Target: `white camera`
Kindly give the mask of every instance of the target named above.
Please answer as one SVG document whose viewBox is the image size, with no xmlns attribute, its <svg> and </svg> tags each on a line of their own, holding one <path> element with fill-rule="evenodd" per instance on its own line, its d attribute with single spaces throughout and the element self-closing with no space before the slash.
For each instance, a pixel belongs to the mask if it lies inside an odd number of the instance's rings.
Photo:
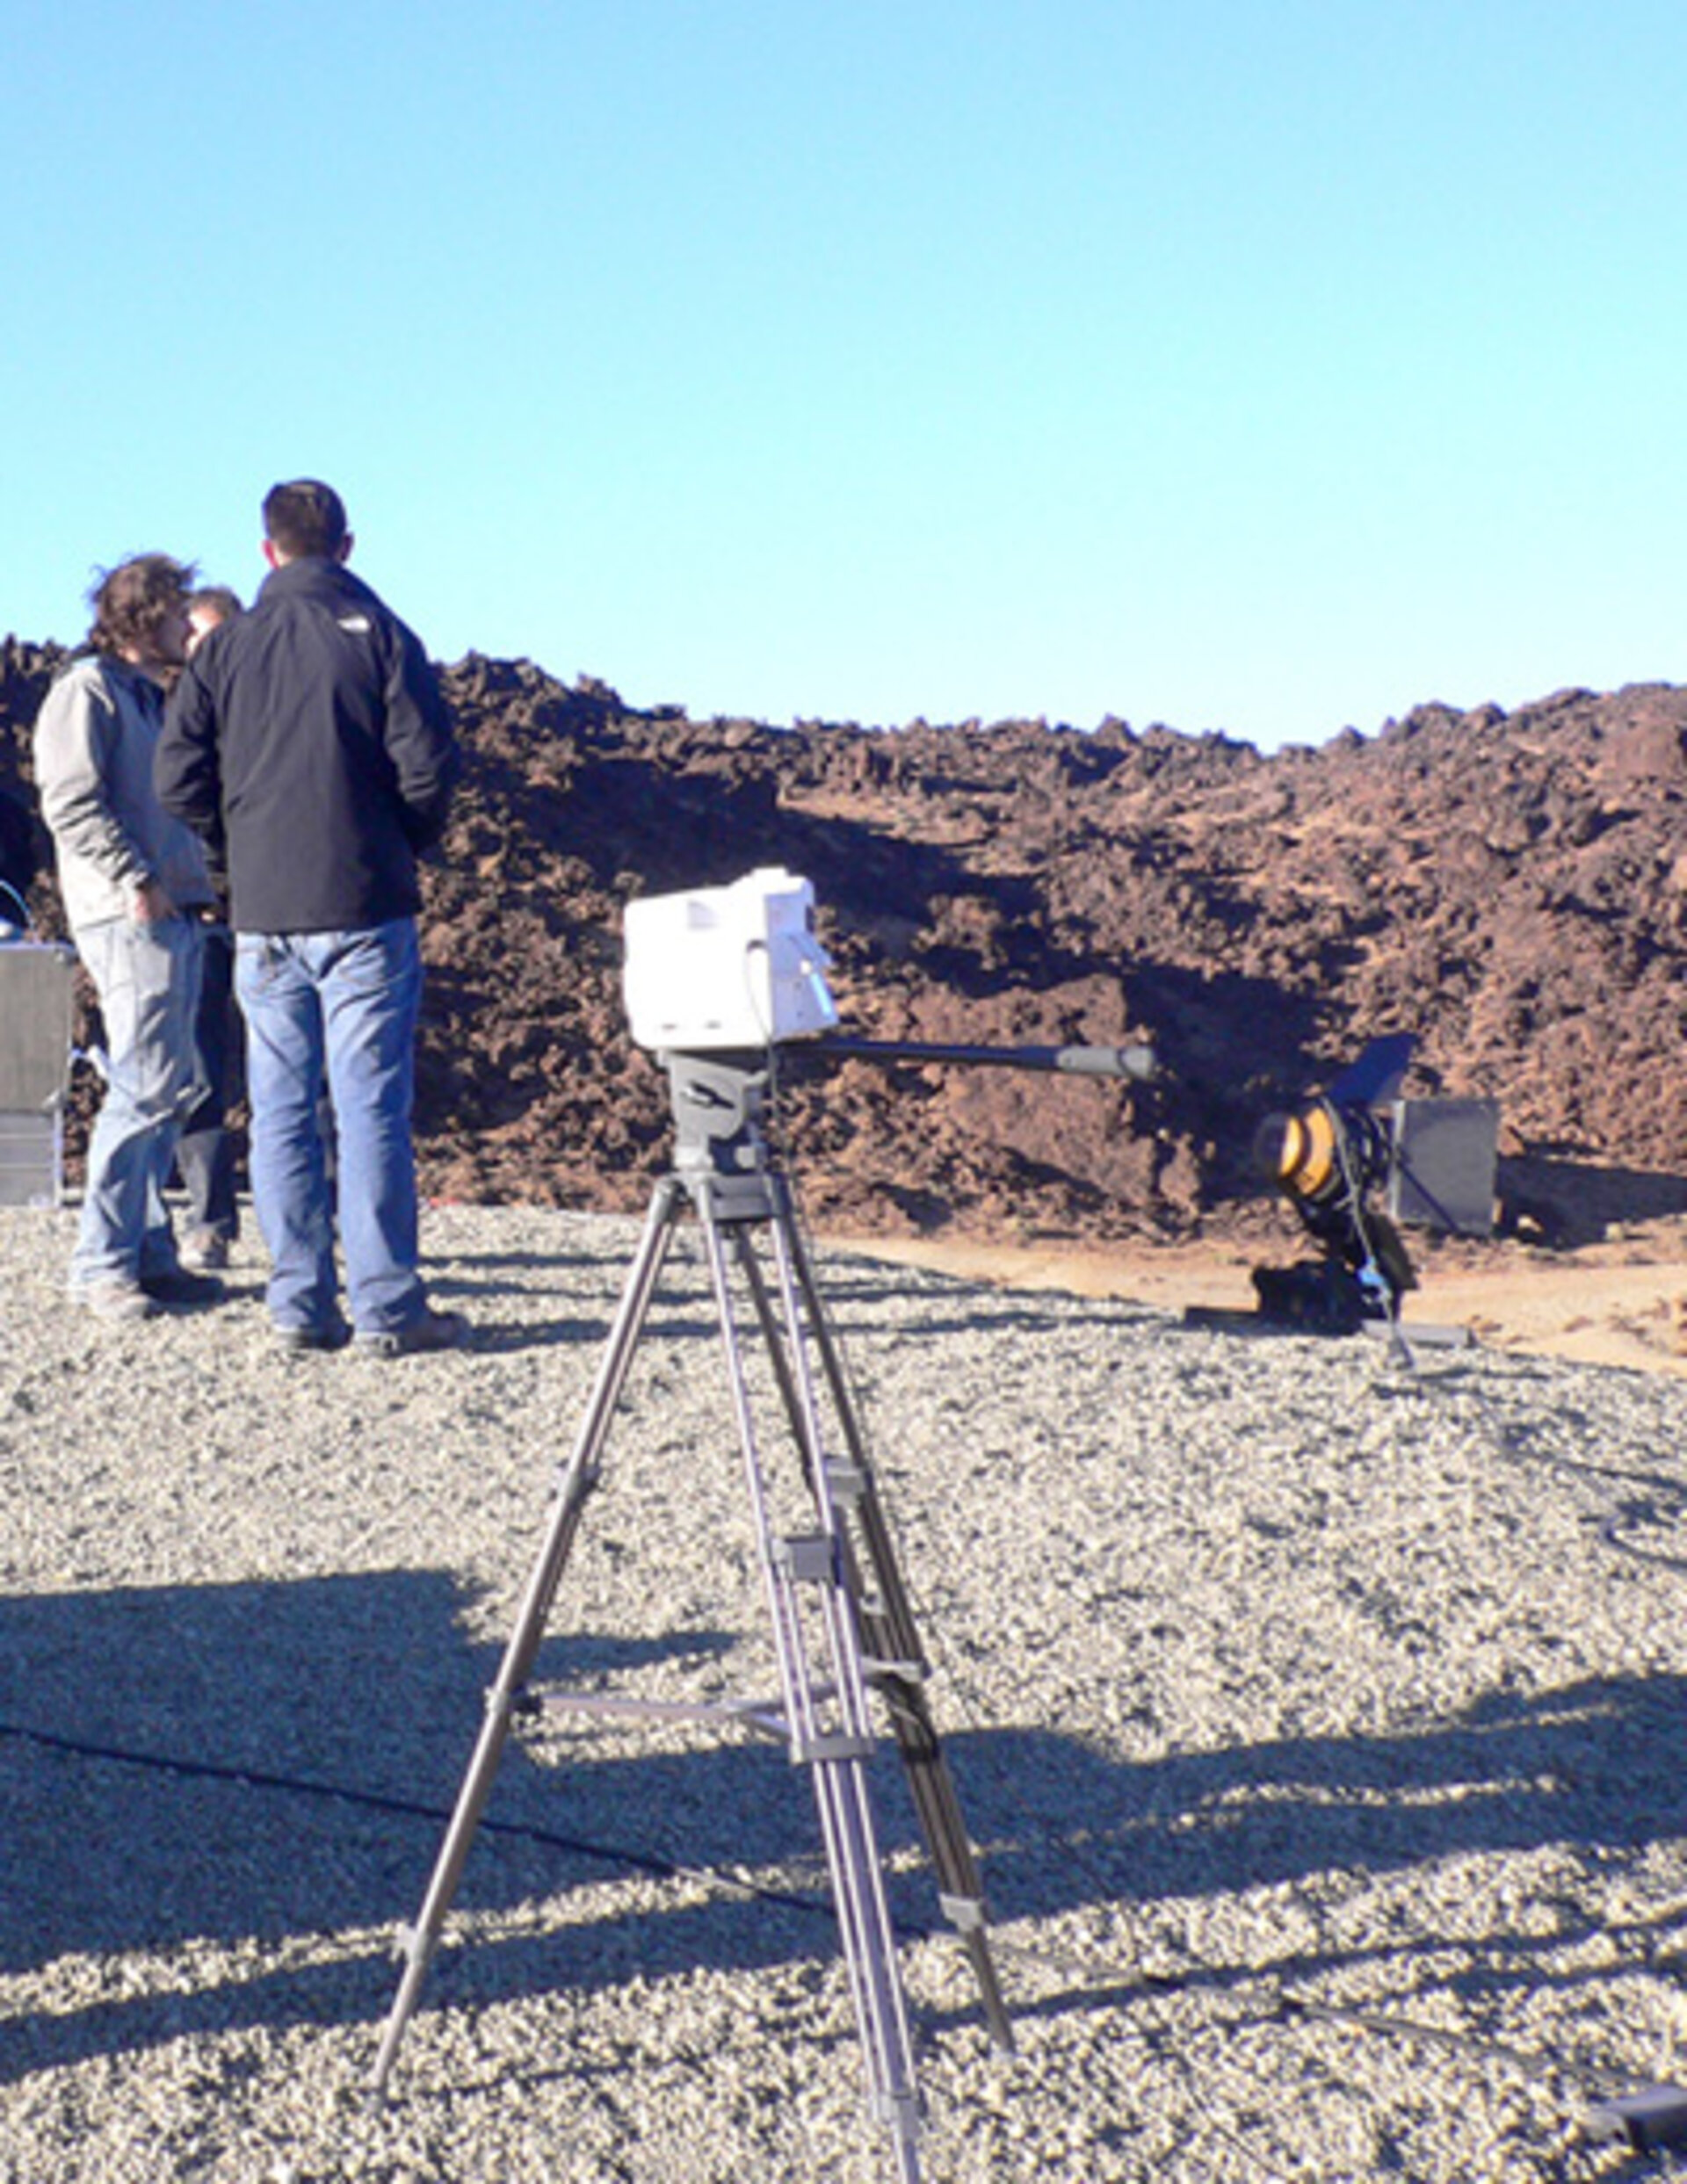
<svg viewBox="0 0 1687 2184">
<path fill-rule="evenodd" d="M 632 900 L 625 912 L 624 995 L 634 1038 L 652 1051 L 750 1050 L 829 1031 L 837 1025 L 836 1010 L 825 980 L 829 960 L 814 930 L 815 896 L 810 883 L 780 868 L 758 868 L 728 886 Z"/>
</svg>

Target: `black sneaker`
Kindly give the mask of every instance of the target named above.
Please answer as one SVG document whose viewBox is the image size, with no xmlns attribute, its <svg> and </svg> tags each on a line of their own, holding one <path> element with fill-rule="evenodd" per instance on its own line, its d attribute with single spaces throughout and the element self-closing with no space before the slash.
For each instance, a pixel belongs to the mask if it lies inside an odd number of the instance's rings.
<svg viewBox="0 0 1687 2184">
<path fill-rule="evenodd" d="M 351 1330 L 344 1321 L 334 1321 L 326 1326 L 275 1324 L 272 1329 L 274 1339 L 280 1349 L 288 1353 L 329 1352 L 344 1348 L 350 1339 Z"/>
<path fill-rule="evenodd" d="M 390 1330 L 356 1329 L 353 1338 L 354 1349 L 366 1356 L 389 1358 L 454 1349 L 464 1346 L 469 1332 L 469 1323 L 462 1314 L 429 1310 L 401 1328 Z"/>
<path fill-rule="evenodd" d="M 226 1293 L 224 1284 L 214 1277 L 180 1269 L 140 1276 L 139 1289 L 154 1302 L 168 1305 L 191 1308 L 209 1306 L 222 1302 Z"/>
</svg>

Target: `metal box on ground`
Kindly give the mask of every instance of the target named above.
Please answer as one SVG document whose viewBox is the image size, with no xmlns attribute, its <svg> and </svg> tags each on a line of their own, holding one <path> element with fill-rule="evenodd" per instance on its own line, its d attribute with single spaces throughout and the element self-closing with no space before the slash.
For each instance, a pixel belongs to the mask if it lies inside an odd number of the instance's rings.
<svg viewBox="0 0 1687 2184">
<path fill-rule="evenodd" d="M 62 1112 L 71 1060 L 75 954 L 68 946 L 21 943 L 0 946 L 0 1204 L 55 1204 L 62 1196 Z"/>
<path fill-rule="evenodd" d="M 62 1125 L 59 1114 L 33 1115 L 0 1110 L 0 1206 L 54 1205 L 60 1202 L 62 1193 Z"/>
<path fill-rule="evenodd" d="M 1397 1100 L 1391 1107 L 1393 1154 L 1389 1169 L 1387 1211 L 1394 1221 L 1427 1226 L 1459 1235 L 1485 1237 L 1493 1233 L 1500 1103 L 1488 1098 Z"/>
</svg>

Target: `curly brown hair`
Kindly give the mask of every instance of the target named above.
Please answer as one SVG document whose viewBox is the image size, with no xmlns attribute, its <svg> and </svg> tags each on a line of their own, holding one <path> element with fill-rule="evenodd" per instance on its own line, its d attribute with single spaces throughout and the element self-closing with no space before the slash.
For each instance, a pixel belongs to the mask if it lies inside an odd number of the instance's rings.
<svg viewBox="0 0 1687 2184">
<path fill-rule="evenodd" d="M 131 651 L 148 653 L 160 628 L 172 611 L 184 606 L 197 574 L 196 568 L 161 553 L 135 555 L 100 575 L 88 598 L 95 617 L 87 640 L 95 651 L 120 656 Z"/>
</svg>

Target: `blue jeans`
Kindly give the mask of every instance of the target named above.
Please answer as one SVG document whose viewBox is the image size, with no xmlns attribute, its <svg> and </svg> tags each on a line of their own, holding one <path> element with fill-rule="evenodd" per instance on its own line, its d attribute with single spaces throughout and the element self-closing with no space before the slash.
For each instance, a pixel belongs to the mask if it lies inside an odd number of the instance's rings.
<svg viewBox="0 0 1687 2184">
<path fill-rule="evenodd" d="M 423 973 L 415 924 L 408 916 L 369 929 L 236 937 L 236 989 L 247 1031 L 247 1074 L 251 1109 L 250 1170 L 256 1214 L 272 1260 L 268 1309 L 279 1327 L 327 1329 L 339 1320 L 334 1244 L 337 1211 L 351 1320 L 358 1331 L 395 1332 L 419 1318 L 426 1308 L 418 1262 L 417 1208 L 411 1133 L 415 1038 Z M 332 1190 L 320 1096 L 327 1081 L 337 1155 Z"/>
<path fill-rule="evenodd" d="M 199 925 L 180 916 L 146 925 L 123 917 L 83 927 L 75 932 L 77 951 L 98 992 L 105 1032 L 107 1083 L 88 1147 L 86 1185 L 69 1278 L 73 1290 L 111 1279 L 132 1281 L 168 1274 L 177 1268 L 176 1246 L 163 1197 L 182 1120 L 201 1094 L 194 1031 L 202 959 Z"/>
<path fill-rule="evenodd" d="M 187 1223 L 192 1229 L 231 1241 L 238 1233 L 235 1146 L 226 1121 L 237 1052 L 233 998 L 233 939 L 226 926 L 204 927 L 200 991 L 194 1031 L 202 1082 L 201 1095 L 183 1122 L 176 1149 L 177 1169 L 188 1201 Z"/>
</svg>

